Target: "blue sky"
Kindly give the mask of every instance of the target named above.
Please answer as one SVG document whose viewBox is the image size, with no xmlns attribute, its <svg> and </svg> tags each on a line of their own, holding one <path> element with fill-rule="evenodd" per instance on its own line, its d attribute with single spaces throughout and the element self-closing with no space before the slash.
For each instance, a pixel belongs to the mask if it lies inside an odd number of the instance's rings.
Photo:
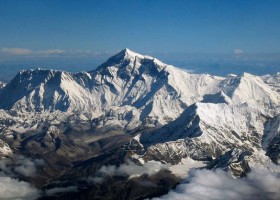
<svg viewBox="0 0 280 200">
<path fill-rule="evenodd" d="M 43 65 L 49 66 L 53 64 L 62 65 L 69 63 L 76 67 L 79 63 L 85 65 L 94 64 L 127 47 L 137 52 L 160 57 L 165 61 L 183 62 L 187 54 L 205 55 L 214 54 L 262 54 L 265 61 L 265 55 L 272 55 L 278 59 L 275 54 L 280 55 L 280 1 L 276 0 L 178 0 L 171 1 L 165 0 L 120 0 L 116 1 L 102 0 L 41 0 L 0 0 L 0 67 L 16 64 Z M 197 56 L 198 61 L 204 56 Z"/>
</svg>

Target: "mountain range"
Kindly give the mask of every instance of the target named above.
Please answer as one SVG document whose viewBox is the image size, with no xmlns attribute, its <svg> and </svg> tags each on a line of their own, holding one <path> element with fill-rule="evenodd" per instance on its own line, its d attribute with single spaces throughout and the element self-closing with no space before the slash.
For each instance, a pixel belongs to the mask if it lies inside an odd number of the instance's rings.
<svg viewBox="0 0 280 200">
<path fill-rule="evenodd" d="M 205 74 L 193 74 L 162 62 L 155 58 L 136 53 L 126 48 L 92 71 L 73 73 L 63 71 L 40 69 L 20 71 L 8 84 L 0 84 L 0 155 L 3 161 L 0 167 L 5 176 L 30 183 L 40 192 L 39 199 L 96 199 L 100 198 L 143 199 L 158 196 L 165 193 L 180 182 L 182 166 L 186 174 L 191 168 L 223 169 L 236 177 L 245 176 L 253 166 L 267 167 L 280 164 L 280 74 L 257 76 L 248 73 L 232 74 L 222 77 Z M 160 167 L 158 171 L 137 176 L 119 172 L 123 165 L 143 167 L 159 162 Z M 26 167 L 29 171 L 31 166 L 17 162 L 18 156 L 25 156 L 36 170 L 31 174 L 19 172 L 17 166 Z M 148 189 L 141 183 L 145 181 L 154 184 L 157 189 Z M 90 176 L 94 181 L 84 180 Z M 58 188 L 65 188 L 58 192 L 54 191 Z M 105 175 L 99 172 L 111 171 Z M 118 166 L 109 168 L 103 166 Z"/>
</svg>

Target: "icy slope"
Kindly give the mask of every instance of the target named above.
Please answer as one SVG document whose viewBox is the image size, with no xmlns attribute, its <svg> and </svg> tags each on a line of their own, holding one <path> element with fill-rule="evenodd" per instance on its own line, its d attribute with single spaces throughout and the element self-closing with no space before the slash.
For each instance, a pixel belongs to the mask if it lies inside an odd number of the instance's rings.
<svg viewBox="0 0 280 200">
<path fill-rule="evenodd" d="M 201 136 L 205 138 L 205 140 L 210 141 L 214 139 L 218 142 L 225 138 L 232 138 L 233 143 L 238 141 L 236 139 L 243 137 L 248 137 L 243 134 L 251 135 L 252 129 L 256 132 L 261 133 L 263 130 L 263 123 L 265 122 L 260 112 L 251 108 L 243 107 L 238 107 L 233 105 L 229 105 L 222 103 L 217 104 L 209 103 L 196 103 L 189 107 L 182 113 L 180 117 L 166 125 L 154 134 L 155 136 L 159 136 L 159 139 L 166 140 L 173 140 L 180 139 L 188 137 L 197 137 Z M 148 138 L 154 141 L 154 139 Z"/>
<path fill-rule="evenodd" d="M 170 161 L 170 152 L 172 152 L 173 161 L 174 163 L 179 162 L 181 158 L 188 157 L 197 160 L 210 160 L 216 158 L 232 148 L 235 148 L 257 153 L 262 149 L 262 140 L 264 129 L 263 125 L 267 119 L 257 110 L 252 108 L 240 106 L 240 107 L 234 105 L 205 103 L 196 103 L 185 110 L 179 118 L 156 131 L 152 133 L 143 134 L 141 138 L 141 143 L 147 147 L 147 151 L 144 156 L 144 159 L 160 159 Z"/>
<path fill-rule="evenodd" d="M 1 101 L 0 103 L 0 107 L 6 109 L 13 109 L 24 111 L 34 111 L 39 112 L 44 110 L 55 111 L 55 110 L 66 111 L 87 110 L 90 106 L 93 111 L 93 98 L 90 98 L 90 75 L 86 73 L 79 73 L 73 74 L 61 71 L 37 69 L 37 70 L 20 71 L 14 79 L 1 91 L 0 96 Z"/>
<path fill-rule="evenodd" d="M 274 91 L 265 83 L 263 81 L 260 77 L 252 75 L 247 73 L 244 73 L 235 77 L 229 78 L 221 82 L 221 86 L 222 90 L 226 95 L 232 99 L 232 103 L 238 105 L 245 104 L 251 107 L 260 109 L 264 110 L 271 109 L 279 109 L 280 101 L 280 97 L 278 93 Z"/>
<path fill-rule="evenodd" d="M 140 110 L 140 121 L 152 119 L 156 119 L 159 123 L 165 123 L 165 122 L 176 118 L 183 110 L 187 106 L 201 99 L 205 93 L 214 93 L 218 91 L 218 85 L 223 78 L 215 77 L 208 75 L 197 75 L 189 74 L 179 69 L 169 65 L 167 65 L 152 57 L 141 55 L 126 49 L 109 59 L 96 70 L 91 72 L 94 78 L 96 84 L 93 90 L 93 95 L 101 99 L 103 107 L 130 105 Z"/>
</svg>

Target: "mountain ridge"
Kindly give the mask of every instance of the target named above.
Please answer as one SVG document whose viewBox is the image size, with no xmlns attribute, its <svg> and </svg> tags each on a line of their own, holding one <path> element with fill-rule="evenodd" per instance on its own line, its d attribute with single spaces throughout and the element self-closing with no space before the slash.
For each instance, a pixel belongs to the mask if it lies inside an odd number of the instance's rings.
<svg viewBox="0 0 280 200">
<path fill-rule="evenodd" d="M 56 110 L 65 111 L 83 112 L 93 110 L 90 114 L 94 117 L 100 117 L 109 107 L 129 105 L 142 110 L 142 118 L 146 118 L 151 114 L 153 118 L 162 114 L 168 118 L 175 119 L 184 108 L 203 96 L 208 91 L 213 90 L 215 82 L 219 82 L 219 78 L 208 75 L 192 75 L 182 71 L 172 66 L 163 63 L 152 57 L 140 55 L 129 50 L 125 49 L 118 54 L 110 58 L 103 64 L 95 70 L 90 72 L 86 72 L 70 73 L 62 71 L 40 69 L 23 71 L 19 72 L 17 76 L 1 90 L 0 95 L 1 102 L 0 108 L 5 109 L 15 108 L 19 110 L 34 111 L 38 112 L 47 110 L 52 111 Z M 177 113 L 167 113 L 167 109 L 160 108 L 159 104 L 170 106 Z M 5 99 L 9 93 L 14 91 L 13 99 Z M 171 104 L 162 98 L 174 99 L 175 103 Z M 198 88 L 194 87 L 194 83 L 198 81 L 202 83 Z M 164 119 L 160 119 L 160 123 L 166 123 Z M 178 82 L 182 82 L 183 86 L 182 88 Z M 207 87 L 206 82 L 212 84 Z M 116 56 L 118 60 L 116 65 L 115 61 Z M 195 96 L 189 98 L 192 93 Z M 48 94 L 47 98 L 43 95 Z M 194 90 L 198 91 L 197 95 Z"/>
<path fill-rule="evenodd" d="M 162 125 L 174 120 L 189 106 L 196 102 L 223 103 L 239 105 L 247 104 L 251 107 L 261 107 L 264 113 L 271 113 L 273 109 L 279 110 L 280 95 L 274 88 L 271 82 L 269 85 L 265 80 L 276 80 L 274 76 L 264 78 L 245 73 L 235 76 L 221 77 L 204 74 L 191 74 L 173 66 L 165 64 L 158 60 L 152 57 L 139 54 L 127 49 L 125 49 L 110 58 L 94 70 L 89 72 L 79 72 L 73 73 L 57 70 L 49 70 L 41 69 L 20 71 L 13 80 L 0 90 L 0 109 L 14 109 L 25 112 L 51 112 L 58 111 L 83 114 L 90 119 L 99 118 L 109 112 L 126 112 L 126 109 L 119 109 L 127 107 L 129 111 L 132 109 L 138 119 L 136 123 Z"/>
</svg>

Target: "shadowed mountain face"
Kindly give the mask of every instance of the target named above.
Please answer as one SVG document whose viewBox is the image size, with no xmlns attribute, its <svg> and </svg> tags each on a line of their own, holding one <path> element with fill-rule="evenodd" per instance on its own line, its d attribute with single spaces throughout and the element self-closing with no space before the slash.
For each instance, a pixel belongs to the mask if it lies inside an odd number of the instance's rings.
<svg viewBox="0 0 280 200">
<path fill-rule="evenodd" d="M 61 71 L 38 69 L 19 72 L 15 78 L 6 85 L 1 85 L 0 94 L 0 175 L 15 182 L 22 181 L 23 186 L 35 192 L 32 198 L 51 199 L 144 199 L 165 194 L 181 180 L 191 168 L 223 169 L 235 176 L 246 176 L 252 166 L 270 166 L 279 164 L 279 131 L 280 99 L 278 74 L 260 77 L 245 73 L 238 75 L 231 74 L 225 77 L 219 77 L 206 74 L 191 74 L 149 56 L 144 56 L 126 49 L 109 59 L 95 70 L 88 72 L 72 73 Z M 21 194 L 18 199 L 28 198 L 25 194 Z"/>
</svg>

